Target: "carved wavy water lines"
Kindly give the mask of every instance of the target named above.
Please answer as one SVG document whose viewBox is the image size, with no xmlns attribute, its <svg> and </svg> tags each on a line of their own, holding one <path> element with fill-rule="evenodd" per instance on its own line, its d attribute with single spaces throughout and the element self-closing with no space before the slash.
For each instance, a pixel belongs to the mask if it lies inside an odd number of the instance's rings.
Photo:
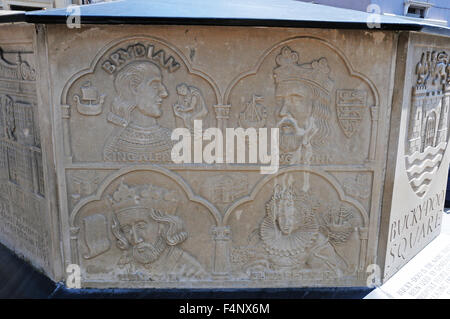
<svg viewBox="0 0 450 319">
<path fill-rule="evenodd" d="M 413 173 L 409 173 L 408 176 L 412 179 L 416 179 L 418 178 L 425 173 L 429 173 L 435 170 L 435 167 L 431 166 L 429 166 L 425 169 L 421 169 L 423 170 Z"/>
<path fill-rule="evenodd" d="M 431 171 L 427 172 L 424 172 L 417 177 L 412 179 L 411 180 L 410 182 L 413 187 L 418 187 L 422 184 L 427 181 L 431 181 L 432 178 L 438 169 L 438 167 L 434 167 Z"/>
<path fill-rule="evenodd" d="M 410 183 L 414 191 L 417 195 L 421 197 L 426 193 L 430 186 L 432 179 L 434 175 L 437 171 L 443 156 L 447 143 L 443 142 L 435 147 L 427 147 L 423 153 L 418 152 L 406 157 L 406 161 L 408 165 L 407 174 L 410 179 Z"/>
<path fill-rule="evenodd" d="M 421 197 L 428 191 L 429 187 L 429 185 L 431 181 L 429 181 L 428 184 L 425 184 L 419 187 L 420 188 L 414 188 L 413 186 L 413 189 L 419 197 Z"/>
<path fill-rule="evenodd" d="M 424 170 L 430 167 L 434 167 L 439 164 L 444 154 L 440 153 L 435 155 L 435 156 L 431 158 L 427 158 L 426 160 L 418 162 L 419 163 L 410 166 L 407 170 L 408 174 L 411 175 L 415 175 L 418 173 L 420 174 L 424 172 Z"/>
<path fill-rule="evenodd" d="M 417 152 L 411 155 L 407 156 L 406 155 L 407 163 L 410 165 L 414 165 L 415 162 L 420 161 L 420 162 L 427 158 L 434 156 L 440 152 L 441 152 L 446 149 L 445 148 L 447 144 L 446 142 L 443 142 L 434 147 L 427 147 L 423 153 Z"/>
</svg>

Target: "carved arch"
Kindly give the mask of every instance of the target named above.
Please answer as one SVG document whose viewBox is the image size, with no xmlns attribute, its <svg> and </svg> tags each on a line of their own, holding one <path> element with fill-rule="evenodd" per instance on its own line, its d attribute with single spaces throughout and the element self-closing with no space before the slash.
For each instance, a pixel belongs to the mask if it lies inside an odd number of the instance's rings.
<svg viewBox="0 0 450 319">
<path fill-rule="evenodd" d="M 310 39 L 315 40 L 323 44 L 329 48 L 336 53 L 338 57 L 342 60 L 347 69 L 350 76 L 359 78 L 368 85 L 374 97 L 375 107 L 379 106 L 379 95 L 378 91 L 375 86 L 369 78 L 363 74 L 358 72 L 354 70 L 350 62 L 341 50 L 322 38 L 314 36 L 309 36 L 306 35 L 302 36 L 297 36 L 289 38 L 275 44 L 265 51 L 260 57 L 252 69 L 249 70 L 240 74 L 233 79 L 225 91 L 223 99 L 226 104 L 230 103 L 229 98 L 230 100 L 231 93 L 236 84 L 243 79 L 249 76 L 255 75 L 259 70 L 262 64 L 268 55 L 281 46 L 289 43 L 295 40 L 304 39 Z"/>
<path fill-rule="evenodd" d="M 356 208 L 361 216 L 363 223 L 362 227 L 368 227 L 369 219 L 368 213 L 362 205 L 357 201 L 352 198 L 347 196 L 340 185 L 332 175 L 323 170 L 319 169 L 310 169 L 295 167 L 289 167 L 278 170 L 278 174 L 268 175 L 257 183 L 253 188 L 250 195 L 246 196 L 235 202 L 226 210 L 223 220 L 223 224 L 226 225 L 229 218 L 236 208 L 243 204 L 254 200 L 257 195 L 264 186 L 271 181 L 281 175 L 285 173 L 292 172 L 305 172 L 313 174 L 323 179 L 330 185 L 331 185 L 338 195 L 339 199 L 344 202 L 348 203 Z"/>
<path fill-rule="evenodd" d="M 185 193 L 190 201 L 198 203 L 206 207 L 213 217 L 217 225 L 219 225 L 222 218 L 220 213 L 215 206 L 210 203 L 210 202 L 199 196 L 194 194 L 190 187 L 183 179 L 183 178 L 167 169 L 156 165 L 146 165 L 144 166 L 123 168 L 108 176 L 98 187 L 97 192 L 81 200 L 77 204 L 72 211 L 69 219 L 70 227 L 75 227 L 75 221 L 80 210 L 90 203 L 96 201 L 101 201 L 104 193 L 107 188 L 112 182 L 129 173 L 140 171 L 151 171 L 159 173 L 174 181 Z"/>
<path fill-rule="evenodd" d="M 161 44 L 171 49 L 183 62 L 187 69 L 190 74 L 196 75 L 202 77 L 212 88 L 215 93 L 217 102 L 220 103 L 221 101 L 221 93 L 219 87 L 211 77 L 205 73 L 192 67 L 188 60 L 180 50 L 175 46 L 166 41 L 159 38 L 146 35 L 135 35 L 137 36 L 123 38 L 114 40 L 105 45 L 96 55 L 92 61 L 89 67 L 82 70 L 74 74 L 66 83 L 62 91 L 61 98 L 61 105 L 67 105 L 67 96 L 70 89 L 73 83 L 80 78 L 88 74 L 92 74 L 97 66 L 100 60 L 108 50 L 122 43 L 135 40 L 148 40 L 156 42 Z"/>
</svg>

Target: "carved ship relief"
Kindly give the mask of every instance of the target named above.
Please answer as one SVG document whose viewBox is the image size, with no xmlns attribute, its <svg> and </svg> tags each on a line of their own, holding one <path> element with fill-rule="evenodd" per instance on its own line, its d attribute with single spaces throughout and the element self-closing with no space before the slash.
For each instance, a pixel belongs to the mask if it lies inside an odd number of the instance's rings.
<svg viewBox="0 0 450 319">
<path fill-rule="evenodd" d="M 83 115 L 91 116 L 100 114 L 102 111 L 102 107 L 105 100 L 105 95 L 99 95 L 98 90 L 94 87 L 92 85 L 90 81 L 86 81 L 80 88 L 82 95 L 74 95 L 73 99 L 75 101 L 78 112 Z"/>
<path fill-rule="evenodd" d="M 262 103 L 264 100 L 263 96 L 253 94 L 251 100 L 245 104 L 245 108 L 239 115 L 239 123 L 241 127 L 246 128 L 252 127 L 255 128 L 260 128 L 265 127 L 267 119 L 267 109 Z"/>
<path fill-rule="evenodd" d="M 450 98 L 449 63 L 449 56 L 447 52 L 426 51 L 422 53 L 422 56 L 416 67 L 417 80 L 412 92 L 412 105 L 410 111 L 408 134 L 406 146 L 406 154 L 405 158 L 407 175 L 411 186 L 414 191 L 419 197 L 423 197 L 429 188 L 432 181 L 433 177 L 438 170 L 448 143 L 448 126 Z"/>
</svg>

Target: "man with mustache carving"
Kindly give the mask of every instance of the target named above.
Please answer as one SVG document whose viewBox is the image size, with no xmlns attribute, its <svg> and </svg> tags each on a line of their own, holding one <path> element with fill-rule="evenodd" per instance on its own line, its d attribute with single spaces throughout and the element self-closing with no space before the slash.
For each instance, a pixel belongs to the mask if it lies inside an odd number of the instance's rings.
<svg viewBox="0 0 450 319">
<path fill-rule="evenodd" d="M 310 163 L 312 156 L 325 141 L 329 134 L 330 94 L 334 83 L 329 77 L 330 70 L 326 58 L 321 58 L 310 63 L 299 64 L 299 54 L 285 45 L 277 56 L 276 61 L 277 66 L 273 72 L 275 84 L 275 94 L 279 108 L 278 115 L 281 119 L 277 125 L 280 129 L 280 150 L 284 153 L 289 155 L 289 164 Z"/>
<path fill-rule="evenodd" d="M 129 274 L 138 271 L 145 273 L 145 277 L 151 280 L 158 280 L 173 281 L 195 279 L 200 279 L 206 277 L 206 272 L 197 260 L 179 246 L 188 236 L 179 217 L 174 215 L 178 201 L 176 193 L 163 188 L 152 185 L 142 185 L 131 188 L 122 181 L 117 190 L 109 199 L 113 212 L 112 232 L 117 240 L 117 247 L 125 252 L 118 263 L 121 268 L 127 267 Z"/>
</svg>

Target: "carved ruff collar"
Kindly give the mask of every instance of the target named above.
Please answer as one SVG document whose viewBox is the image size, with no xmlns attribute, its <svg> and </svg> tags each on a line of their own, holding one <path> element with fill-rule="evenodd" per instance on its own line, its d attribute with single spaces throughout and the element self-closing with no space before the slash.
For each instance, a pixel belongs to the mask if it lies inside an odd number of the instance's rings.
<svg viewBox="0 0 450 319">
<path fill-rule="evenodd" d="M 319 234 L 318 231 L 319 228 L 312 215 L 308 215 L 304 216 L 302 224 L 293 232 L 288 235 L 284 235 L 278 227 L 271 214 L 267 214 L 261 224 L 260 229 L 260 234 L 265 250 L 270 254 L 280 256 L 293 256 L 304 252 L 308 249 L 312 247 L 315 243 Z"/>
</svg>

